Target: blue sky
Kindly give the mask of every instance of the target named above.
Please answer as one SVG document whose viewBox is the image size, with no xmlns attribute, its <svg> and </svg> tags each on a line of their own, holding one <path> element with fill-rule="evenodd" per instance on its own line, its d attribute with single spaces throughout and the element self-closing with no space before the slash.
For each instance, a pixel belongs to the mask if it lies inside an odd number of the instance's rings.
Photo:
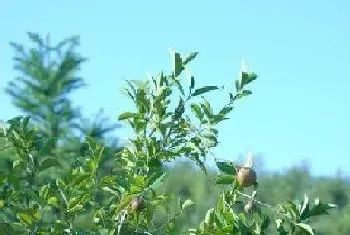
<svg viewBox="0 0 350 235">
<path fill-rule="evenodd" d="M 20 113 L 13 106 L 10 99 L 2 90 L 17 74 L 12 68 L 13 49 L 7 44 L 12 41 L 28 45 L 27 31 L 37 32 L 43 35 L 50 32 L 52 41 L 56 42 L 72 35 L 81 35 L 80 53 L 89 58 L 80 73 L 90 85 L 72 95 L 76 105 L 83 105 L 83 112 L 87 115 L 92 115 L 102 107 L 110 118 L 116 120 L 118 114 L 128 110 L 130 103 L 118 92 L 124 78 L 145 78 L 146 71 L 155 74 L 161 70 L 170 70 L 171 64 L 168 48 L 172 48 L 183 53 L 198 51 L 200 56 L 189 66 L 199 84 L 206 85 L 232 84 L 240 68 L 241 58 L 244 58 L 249 68 L 258 73 L 259 79 L 252 85 L 253 95 L 241 102 L 229 120 L 221 125 L 220 144 L 215 152 L 219 157 L 232 159 L 241 154 L 246 154 L 249 148 L 261 155 L 267 169 L 278 171 L 307 159 L 311 165 L 311 172 L 318 175 L 333 175 L 340 167 L 345 174 L 350 174 L 350 108 L 350 79 L 348 74 L 350 49 L 350 2 L 346 0 L 272 1 L 233 0 L 229 1 L 134 1 L 111 1 L 74 0 L 46 1 L 0 0 L 0 105 L 1 109 L 0 118 L 6 120 Z M 127 130 L 117 130 L 117 134 L 127 135 Z M 214 97 L 214 103 L 220 103 L 221 96 Z"/>
</svg>

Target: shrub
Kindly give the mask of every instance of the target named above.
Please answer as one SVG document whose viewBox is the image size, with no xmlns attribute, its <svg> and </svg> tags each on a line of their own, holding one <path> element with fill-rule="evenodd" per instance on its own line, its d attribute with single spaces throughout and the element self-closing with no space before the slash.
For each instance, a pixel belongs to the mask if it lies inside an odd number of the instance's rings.
<svg viewBox="0 0 350 235">
<path fill-rule="evenodd" d="M 242 98 L 252 93 L 247 87 L 258 75 L 243 69 L 235 84 L 235 88 L 228 92 L 226 103 L 216 111 L 207 98 L 208 93 L 231 89 L 212 85 L 197 88 L 194 76 L 182 74 L 189 62 L 196 57 L 198 53 L 191 53 L 185 57 L 176 52 L 171 52 L 173 69 L 169 75 L 161 73 L 146 80 L 127 80 L 127 86 L 121 90 L 133 102 L 135 109 L 119 114 L 119 120 L 124 122 L 132 128 L 133 134 L 129 144 L 114 153 L 114 171 L 109 174 L 102 174 L 100 167 L 101 158 L 105 146 L 91 138 L 86 139 L 87 156 L 76 156 L 76 161 L 61 178 L 53 179 L 39 180 L 42 174 L 50 168 L 61 167 L 56 158 L 44 155 L 37 144 L 35 131 L 28 126 L 30 117 L 19 117 L 8 121 L 9 127 L 3 126 L 1 137 L 5 139 L 6 154 L 12 154 L 11 167 L 4 170 L 0 176 L 0 208 L 2 227 L 2 234 L 157 234 L 176 234 L 175 225 L 179 216 L 195 203 L 190 199 L 179 201 L 178 211 L 170 211 L 168 206 L 171 195 L 156 192 L 167 173 L 163 165 L 182 157 L 192 160 L 206 174 L 205 159 L 218 144 L 218 124 L 227 119 L 235 103 Z M 272 206 L 258 201 L 258 175 L 253 171 L 250 156 L 246 165 L 242 167 L 233 162 L 216 159 L 216 164 L 220 172 L 213 183 L 224 186 L 216 207 L 209 209 L 198 227 L 189 230 L 186 234 L 213 234 L 217 235 L 232 234 L 315 234 L 309 223 L 310 217 L 325 214 L 336 205 L 323 203 L 317 198 L 312 206 L 306 195 L 300 205 L 291 201 Z M 154 211 L 165 208 L 169 214 L 163 224 L 155 224 L 153 220 Z"/>
</svg>

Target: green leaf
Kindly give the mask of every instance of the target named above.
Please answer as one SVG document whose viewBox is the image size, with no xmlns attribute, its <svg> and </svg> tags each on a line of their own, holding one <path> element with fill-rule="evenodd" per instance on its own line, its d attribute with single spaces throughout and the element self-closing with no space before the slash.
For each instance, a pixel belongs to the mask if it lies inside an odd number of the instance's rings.
<svg viewBox="0 0 350 235">
<path fill-rule="evenodd" d="M 328 210 L 337 207 L 337 205 L 333 204 L 329 204 L 321 203 L 318 197 L 317 199 L 316 197 L 315 202 L 313 208 L 311 209 L 309 213 L 309 217 L 314 216 L 316 216 L 324 214 L 328 214 Z"/>
<path fill-rule="evenodd" d="M 32 225 L 31 224 L 33 223 L 33 218 L 29 215 L 24 213 L 21 213 L 17 214 L 17 218 L 23 223 Z"/>
<path fill-rule="evenodd" d="M 213 115 L 210 119 L 210 123 L 213 124 L 213 125 L 225 120 L 227 120 L 230 118 L 225 118 L 225 116 L 220 114 L 216 115 Z"/>
<path fill-rule="evenodd" d="M 303 203 L 300 209 L 300 212 L 299 212 L 301 220 L 303 220 L 309 217 L 309 200 L 307 196 L 308 195 L 304 195 L 304 198 Z"/>
<path fill-rule="evenodd" d="M 170 50 L 172 61 L 172 69 L 174 73 L 175 77 L 179 76 L 184 68 L 182 62 L 182 60 L 180 54 L 172 50 Z"/>
<path fill-rule="evenodd" d="M 234 182 L 235 177 L 231 175 L 222 175 L 218 176 L 214 181 L 214 184 L 222 184 L 226 185 L 233 184 Z"/>
<path fill-rule="evenodd" d="M 213 109 L 211 107 L 210 103 L 204 98 L 203 97 L 203 101 L 204 102 L 200 103 L 200 107 L 201 105 L 203 112 L 204 110 L 204 114 L 209 118 L 212 118 L 213 114 Z"/>
<path fill-rule="evenodd" d="M 51 158 L 47 158 L 42 161 L 41 162 L 39 166 L 39 170 L 40 172 L 47 169 L 51 167 L 61 167 L 61 165 L 57 159 Z"/>
<path fill-rule="evenodd" d="M 89 200 L 90 196 L 90 195 L 86 193 L 77 196 L 70 199 L 68 203 L 68 208 L 71 213 L 79 210 L 83 209 L 83 205 Z"/>
<path fill-rule="evenodd" d="M 122 93 L 126 96 L 130 98 L 130 99 L 134 101 L 135 99 L 133 94 L 130 93 L 132 92 L 128 91 L 130 90 L 126 88 L 122 88 L 120 89 L 121 93 Z"/>
<path fill-rule="evenodd" d="M 205 86 L 202 88 L 197 89 L 193 92 L 195 93 L 192 93 L 192 96 L 196 96 L 212 91 L 218 89 L 218 87 L 216 86 Z"/>
<path fill-rule="evenodd" d="M 57 197 L 53 197 L 55 196 L 51 197 L 50 197 L 47 202 L 49 206 L 50 205 L 58 206 L 58 202 L 57 204 L 58 200 Z"/>
<path fill-rule="evenodd" d="M 122 210 L 126 208 L 131 202 L 133 198 L 133 195 L 124 195 L 124 196 L 121 201 L 118 205 L 115 211 L 116 215 L 117 214 Z"/>
<path fill-rule="evenodd" d="M 213 224 L 214 220 L 214 208 L 212 208 L 208 210 L 205 216 L 204 223 L 208 225 L 209 225 Z"/>
<path fill-rule="evenodd" d="M 235 95 L 235 96 L 233 100 L 237 100 L 243 98 L 245 96 L 251 95 L 253 93 L 249 90 L 243 90 L 241 91 Z"/>
<path fill-rule="evenodd" d="M 29 124 L 30 116 L 27 116 L 23 118 L 23 127 L 24 129 L 27 128 L 28 122 Z"/>
<path fill-rule="evenodd" d="M 227 106 L 223 108 L 222 108 L 219 113 L 220 115 L 224 115 L 224 116 L 231 112 L 233 109 L 233 107 Z"/>
<path fill-rule="evenodd" d="M 191 110 L 200 121 L 203 119 L 204 115 L 204 113 L 202 111 L 200 106 L 196 104 L 191 104 Z"/>
<path fill-rule="evenodd" d="M 84 209 L 83 205 L 78 204 L 73 207 L 69 207 L 71 208 L 67 211 L 70 213 L 75 213 L 81 211 L 85 210 Z"/>
<path fill-rule="evenodd" d="M 130 112 L 127 112 L 120 114 L 118 118 L 119 121 L 123 120 L 137 117 L 137 114 Z"/>
<path fill-rule="evenodd" d="M 48 195 L 49 191 L 49 185 L 44 185 L 40 188 L 39 195 L 40 197 L 46 199 Z"/>
<path fill-rule="evenodd" d="M 241 85 L 240 80 L 236 80 L 235 82 L 236 92 L 238 92 L 242 89 Z"/>
<path fill-rule="evenodd" d="M 148 167 L 153 168 L 160 168 L 162 167 L 162 163 L 159 159 L 155 158 L 152 158 L 149 160 Z"/>
<path fill-rule="evenodd" d="M 13 160 L 12 166 L 13 164 L 13 169 L 14 169 L 19 166 L 22 166 L 23 162 L 22 160 L 15 160 L 14 162 Z"/>
<path fill-rule="evenodd" d="M 165 177 L 167 173 L 165 172 L 157 171 L 159 172 L 155 172 L 151 174 L 150 178 L 148 178 L 146 186 L 149 187 L 150 187 L 154 184 L 160 181 Z"/>
<path fill-rule="evenodd" d="M 310 225 L 302 223 L 294 223 L 294 225 L 300 228 L 306 232 L 311 235 L 314 235 L 314 233 Z"/>
<path fill-rule="evenodd" d="M 242 72 L 242 77 L 241 84 L 242 82 L 241 86 L 242 88 L 246 85 L 247 85 L 253 81 L 257 79 L 257 75 L 254 73 L 252 73 Z"/>
<path fill-rule="evenodd" d="M 178 105 L 175 110 L 174 118 L 177 119 L 181 117 L 185 110 L 184 105 L 185 104 L 182 98 L 180 98 L 179 101 Z"/>
<path fill-rule="evenodd" d="M 270 223 L 270 217 L 269 219 L 268 214 L 267 216 L 266 214 L 262 216 L 262 220 L 261 227 L 262 230 L 266 230 L 268 227 Z"/>
<path fill-rule="evenodd" d="M 120 193 L 118 191 L 114 190 L 107 186 L 103 187 L 102 186 L 102 190 L 110 193 L 119 197 L 120 195 Z"/>
<path fill-rule="evenodd" d="M 231 175 L 235 175 L 237 174 L 236 169 L 236 168 L 232 162 L 226 161 L 216 161 L 216 164 L 220 171 L 222 171 L 224 173 Z"/>
<path fill-rule="evenodd" d="M 195 59 L 195 58 L 198 54 L 198 52 L 193 52 L 191 53 L 184 59 L 182 64 L 185 65 L 187 64 L 194 59 Z"/>
<path fill-rule="evenodd" d="M 195 80 L 193 76 L 191 76 L 190 90 L 194 89 L 195 85 Z"/>
<path fill-rule="evenodd" d="M 59 190 L 64 190 L 66 186 L 65 182 L 61 179 L 56 179 L 56 184 Z"/>
<path fill-rule="evenodd" d="M 225 194 L 223 193 L 221 194 L 216 207 L 216 210 L 221 213 L 224 212 L 225 208 Z"/>
<path fill-rule="evenodd" d="M 180 81 L 175 79 L 175 83 L 179 90 L 184 97 L 185 93 L 185 92 L 180 82 Z"/>
<path fill-rule="evenodd" d="M 202 170 L 205 175 L 207 175 L 207 170 L 203 162 L 204 161 L 201 161 L 199 156 L 196 152 L 193 156 L 195 162 L 198 167 Z"/>
</svg>

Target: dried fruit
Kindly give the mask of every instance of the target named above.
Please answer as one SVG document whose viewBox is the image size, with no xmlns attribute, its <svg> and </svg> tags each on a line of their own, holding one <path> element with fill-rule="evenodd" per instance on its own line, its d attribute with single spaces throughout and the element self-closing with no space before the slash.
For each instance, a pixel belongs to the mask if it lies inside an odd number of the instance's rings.
<svg viewBox="0 0 350 235">
<path fill-rule="evenodd" d="M 136 197 L 132 199 L 131 203 L 131 207 L 133 211 L 137 211 L 138 212 L 142 211 L 145 207 L 146 206 L 145 201 L 142 197 Z"/>
<path fill-rule="evenodd" d="M 255 171 L 252 168 L 252 155 L 251 151 L 249 151 L 247 159 L 245 165 L 238 170 L 236 178 L 239 185 L 240 185 L 243 187 L 249 187 L 255 184 L 257 180 L 257 176 Z"/>
<path fill-rule="evenodd" d="M 248 167 L 241 167 L 238 172 L 236 177 L 238 184 L 242 186 L 243 187 L 249 187 L 255 184 L 257 180 L 257 176 L 255 171 L 252 168 Z"/>
</svg>

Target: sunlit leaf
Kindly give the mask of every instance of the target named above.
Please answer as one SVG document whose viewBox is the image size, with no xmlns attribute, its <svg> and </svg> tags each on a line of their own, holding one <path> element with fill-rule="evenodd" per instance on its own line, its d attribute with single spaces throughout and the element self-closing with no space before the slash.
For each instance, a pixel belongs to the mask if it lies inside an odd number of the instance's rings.
<svg viewBox="0 0 350 235">
<path fill-rule="evenodd" d="M 220 171 L 221 171 L 227 174 L 232 175 L 236 175 L 236 168 L 232 162 L 226 161 L 216 161 L 216 164 Z"/>
</svg>

